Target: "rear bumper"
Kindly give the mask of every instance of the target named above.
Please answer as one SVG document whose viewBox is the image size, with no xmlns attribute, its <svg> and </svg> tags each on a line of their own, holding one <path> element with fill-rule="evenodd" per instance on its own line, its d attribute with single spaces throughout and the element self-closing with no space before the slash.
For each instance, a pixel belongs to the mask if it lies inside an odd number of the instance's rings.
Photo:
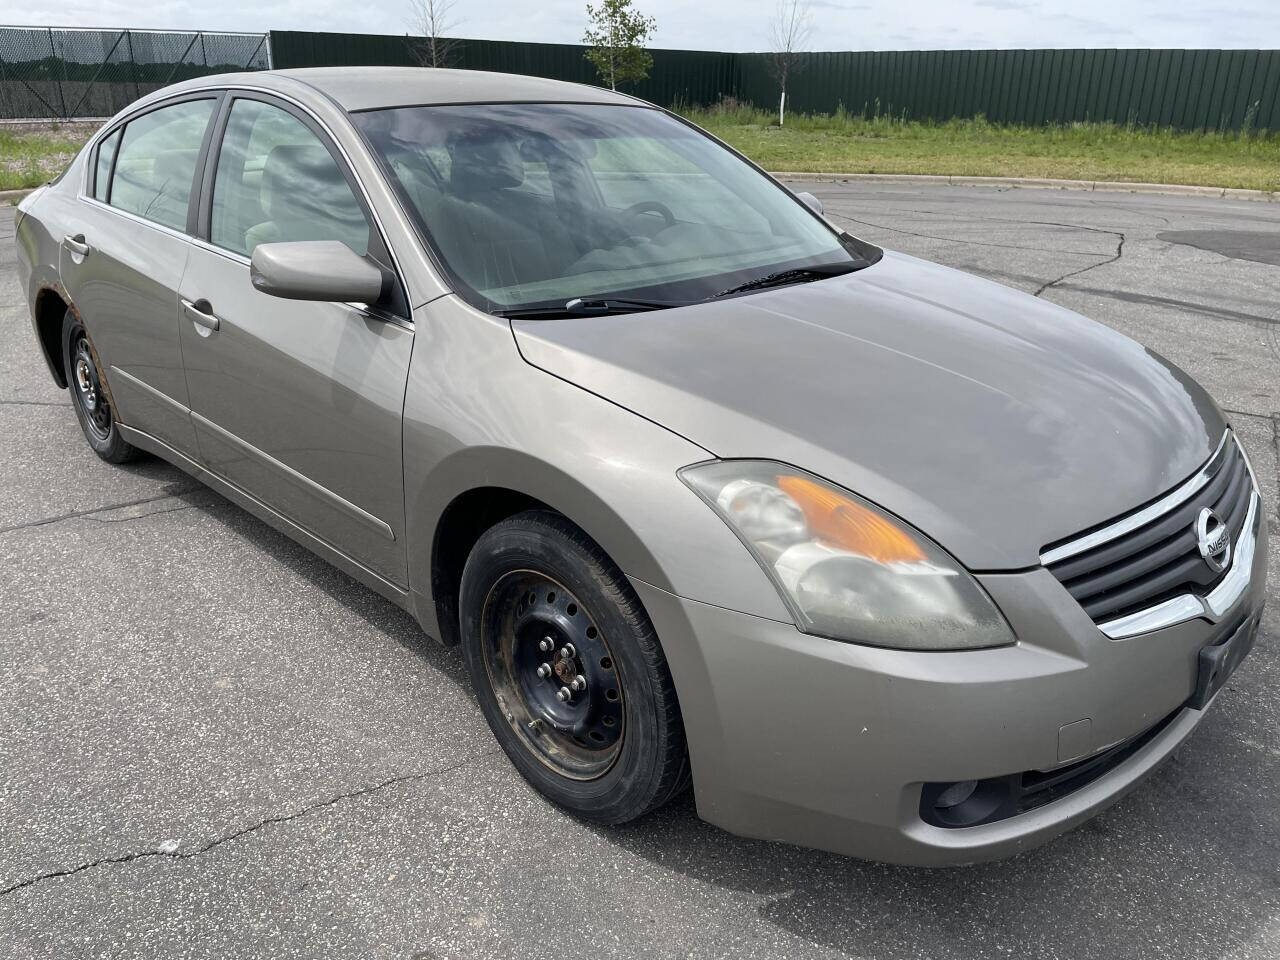
<svg viewBox="0 0 1280 960">
<path fill-rule="evenodd" d="M 883 650 L 807 636 L 790 625 L 676 597 L 640 581 L 633 581 L 657 629 L 676 681 L 690 746 L 698 811 L 703 818 L 737 834 L 805 845 L 865 858 L 918 865 L 945 865 L 999 858 L 1039 844 L 1084 821 L 1134 788 L 1196 728 L 1204 712 L 1184 706 L 1195 692 L 1201 648 L 1261 609 L 1266 571 L 1266 518 L 1258 516 L 1259 540 L 1249 585 L 1228 617 L 1216 627 L 1201 619 L 1120 641 L 1107 639 L 1046 570 L 980 577 L 1013 626 L 1018 644 L 994 650 L 940 653 Z M 936 827 L 920 817 L 921 791 L 927 782 L 978 780 L 1065 766 L 1149 731 L 1164 720 L 1160 730 L 1095 779 L 1040 807 L 975 827 Z"/>
</svg>

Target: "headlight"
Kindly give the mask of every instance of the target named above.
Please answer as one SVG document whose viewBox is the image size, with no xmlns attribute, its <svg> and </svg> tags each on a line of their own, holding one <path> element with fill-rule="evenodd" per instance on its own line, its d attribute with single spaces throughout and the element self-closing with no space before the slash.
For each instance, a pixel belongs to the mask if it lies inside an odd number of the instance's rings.
<svg viewBox="0 0 1280 960">
<path fill-rule="evenodd" d="M 955 560 L 927 537 L 855 495 L 786 465 L 754 461 L 722 461 L 691 466 L 679 471 L 682 480 L 700 495 L 745 543 L 778 588 L 804 632 L 856 643 L 913 650 L 961 650 L 1013 644 L 1010 628 L 983 589 Z"/>
</svg>

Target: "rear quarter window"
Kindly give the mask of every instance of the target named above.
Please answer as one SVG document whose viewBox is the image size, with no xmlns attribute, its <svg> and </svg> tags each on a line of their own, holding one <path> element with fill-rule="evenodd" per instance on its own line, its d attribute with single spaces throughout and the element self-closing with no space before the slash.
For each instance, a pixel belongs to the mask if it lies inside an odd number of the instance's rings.
<svg viewBox="0 0 1280 960">
<path fill-rule="evenodd" d="M 94 176 L 93 193 L 94 198 L 104 202 L 108 201 L 111 168 L 120 140 L 123 129 L 114 132 L 100 143 L 97 150 Z"/>
</svg>

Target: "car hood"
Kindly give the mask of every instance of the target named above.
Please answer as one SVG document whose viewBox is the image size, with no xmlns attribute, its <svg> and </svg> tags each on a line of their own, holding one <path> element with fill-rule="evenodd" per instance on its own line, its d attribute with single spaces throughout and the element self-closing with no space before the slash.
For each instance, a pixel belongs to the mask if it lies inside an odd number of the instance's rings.
<svg viewBox="0 0 1280 960">
<path fill-rule="evenodd" d="M 517 344 L 526 361 L 673 430 L 721 458 L 775 459 L 806 469 L 863 496 L 915 525 L 976 571 L 1034 567 L 1043 547 L 1143 505 L 1194 472 L 1212 453 L 1225 427 L 1221 412 L 1195 381 L 1160 356 L 1101 324 L 1022 292 L 901 254 L 888 252 L 878 264 L 845 276 L 687 307 L 619 316 L 512 321 Z"/>
</svg>

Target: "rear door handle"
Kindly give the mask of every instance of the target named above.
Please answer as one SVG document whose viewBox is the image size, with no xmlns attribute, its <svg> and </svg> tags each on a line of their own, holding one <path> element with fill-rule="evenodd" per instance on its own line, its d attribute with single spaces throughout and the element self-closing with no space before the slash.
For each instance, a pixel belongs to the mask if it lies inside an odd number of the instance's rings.
<svg viewBox="0 0 1280 960">
<path fill-rule="evenodd" d="M 85 240 L 84 234 L 64 236 L 63 244 L 74 254 L 81 257 L 87 256 L 91 252 L 91 247 Z"/>
<path fill-rule="evenodd" d="M 220 324 L 219 318 L 213 313 L 212 305 L 206 299 L 200 299 L 193 302 L 185 299 L 181 299 L 183 310 L 188 319 L 198 327 L 211 332 L 219 330 Z"/>
</svg>

